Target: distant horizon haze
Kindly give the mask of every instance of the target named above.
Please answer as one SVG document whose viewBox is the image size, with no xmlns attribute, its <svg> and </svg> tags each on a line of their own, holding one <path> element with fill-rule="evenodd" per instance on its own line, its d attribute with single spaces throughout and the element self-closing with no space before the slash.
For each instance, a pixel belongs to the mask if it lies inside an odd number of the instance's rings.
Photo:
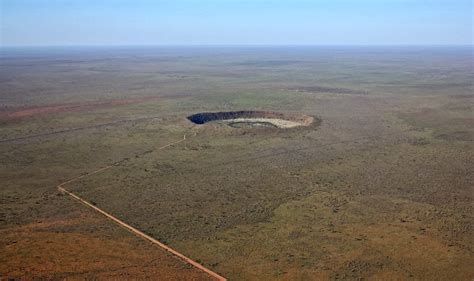
<svg viewBox="0 0 474 281">
<path fill-rule="evenodd" d="M 362 0 L 358 1 L 342 0 L 253 0 L 178 0 L 174 1 L 156 0 L 104 0 L 100 1 L 84 0 L 69 1 L 63 0 L 0 0 L 0 43 L 1 47 L 109 46 L 332 46 L 473 46 L 473 6 L 471 0 Z"/>
</svg>

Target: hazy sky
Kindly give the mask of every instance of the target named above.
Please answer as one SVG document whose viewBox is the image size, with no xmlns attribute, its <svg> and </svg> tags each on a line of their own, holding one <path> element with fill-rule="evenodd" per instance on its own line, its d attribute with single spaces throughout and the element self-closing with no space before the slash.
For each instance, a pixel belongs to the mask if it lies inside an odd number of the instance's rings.
<svg viewBox="0 0 474 281">
<path fill-rule="evenodd" d="M 471 0 L 287 0 L 94 0 L 1 0 L 1 42 L 3 46 L 20 45 L 138 45 L 241 44 L 327 44 L 334 45 L 413 44 L 472 44 L 472 15 L 473 11 Z"/>
</svg>

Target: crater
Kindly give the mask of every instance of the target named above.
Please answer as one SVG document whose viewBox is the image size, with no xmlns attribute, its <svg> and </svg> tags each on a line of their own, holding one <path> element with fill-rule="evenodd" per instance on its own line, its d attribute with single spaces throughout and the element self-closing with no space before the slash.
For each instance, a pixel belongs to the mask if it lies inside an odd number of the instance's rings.
<svg viewBox="0 0 474 281">
<path fill-rule="evenodd" d="M 314 117 L 302 114 L 292 113 L 285 113 L 269 111 L 231 111 L 229 112 L 206 112 L 194 114 L 186 117 L 192 122 L 199 125 L 211 122 L 218 122 L 226 124 L 231 127 L 238 128 L 291 128 L 301 126 L 308 126 L 312 124 L 314 120 Z"/>
</svg>

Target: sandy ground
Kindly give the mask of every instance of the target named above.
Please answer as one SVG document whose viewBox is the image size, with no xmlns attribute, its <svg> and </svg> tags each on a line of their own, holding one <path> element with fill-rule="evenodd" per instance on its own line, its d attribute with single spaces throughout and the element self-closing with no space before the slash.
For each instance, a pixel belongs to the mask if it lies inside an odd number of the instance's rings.
<svg viewBox="0 0 474 281">
<path fill-rule="evenodd" d="M 0 280 L 10 280 L 7 278 L 18 278 L 24 280 L 38 279 L 45 280 L 81 280 L 95 278 L 102 280 L 146 279 L 155 278 L 162 280 L 213 280 L 206 274 L 184 263 L 160 248 L 152 247 L 150 243 L 136 237 L 97 214 L 93 213 L 75 202 L 64 197 L 58 197 L 58 200 L 70 201 L 74 211 L 68 213 L 65 217 L 46 220 L 40 223 L 33 223 L 12 228 L 0 230 Z"/>
<path fill-rule="evenodd" d="M 279 128 L 291 128 L 301 126 L 306 126 L 310 124 L 305 124 L 298 122 L 280 119 L 272 118 L 238 118 L 234 119 L 223 120 L 221 121 L 228 124 L 231 123 L 269 123 Z"/>
</svg>

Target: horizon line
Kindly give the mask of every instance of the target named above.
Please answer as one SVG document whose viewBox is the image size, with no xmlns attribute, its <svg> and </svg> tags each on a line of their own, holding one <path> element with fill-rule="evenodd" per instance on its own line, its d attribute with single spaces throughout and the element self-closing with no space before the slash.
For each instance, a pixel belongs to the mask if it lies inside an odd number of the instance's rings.
<svg viewBox="0 0 474 281">
<path fill-rule="evenodd" d="M 466 44 L 450 44 L 452 43 L 444 44 L 419 44 L 402 43 L 398 44 L 66 44 L 22 45 L 0 45 L 0 49 L 13 48 L 69 48 L 108 47 L 116 47 L 120 48 L 135 47 L 474 47 L 474 43 Z"/>
</svg>

